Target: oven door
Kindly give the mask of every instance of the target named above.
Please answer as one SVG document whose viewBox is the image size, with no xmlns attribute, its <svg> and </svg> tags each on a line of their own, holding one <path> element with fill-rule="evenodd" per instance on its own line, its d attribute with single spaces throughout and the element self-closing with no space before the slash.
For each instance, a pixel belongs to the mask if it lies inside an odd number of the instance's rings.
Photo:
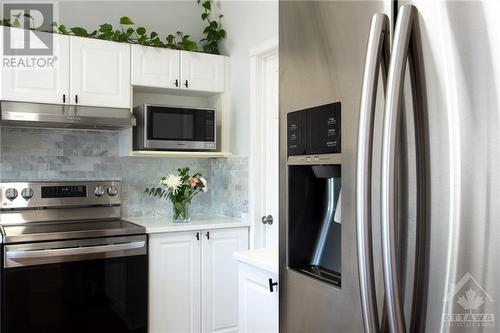
<svg viewBox="0 0 500 333">
<path fill-rule="evenodd" d="M 210 109 L 180 108 L 148 105 L 144 117 L 145 134 L 144 143 L 144 148 L 148 149 L 163 150 L 216 150 L 215 131 L 215 111 Z"/>
<path fill-rule="evenodd" d="M 136 236 L 102 238 L 66 241 L 7 245 L 3 249 L 2 294 L 2 333 L 30 332 L 45 333 L 132 332 L 147 332 L 147 244 L 146 235 Z"/>
</svg>

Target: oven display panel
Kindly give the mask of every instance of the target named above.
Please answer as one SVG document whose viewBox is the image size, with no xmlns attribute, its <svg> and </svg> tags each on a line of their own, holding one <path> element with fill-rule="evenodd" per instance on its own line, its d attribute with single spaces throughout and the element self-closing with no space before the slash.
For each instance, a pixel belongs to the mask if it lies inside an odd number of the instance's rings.
<svg viewBox="0 0 500 333">
<path fill-rule="evenodd" d="M 78 185 L 80 186 L 43 186 L 41 189 L 41 194 L 42 198 L 66 198 L 83 197 L 87 197 L 87 191 L 86 186 Z"/>
</svg>

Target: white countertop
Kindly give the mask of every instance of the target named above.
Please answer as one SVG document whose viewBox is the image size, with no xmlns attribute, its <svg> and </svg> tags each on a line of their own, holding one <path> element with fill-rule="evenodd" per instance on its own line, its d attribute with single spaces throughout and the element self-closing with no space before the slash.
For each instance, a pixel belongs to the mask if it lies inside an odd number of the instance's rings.
<svg viewBox="0 0 500 333">
<path fill-rule="evenodd" d="M 236 260 L 267 271 L 278 275 L 278 249 L 252 249 L 254 250 L 239 251 L 234 253 L 233 256 Z"/>
<path fill-rule="evenodd" d="M 147 234 L 158 233 L 201 230 L 241 227 L 247 227 L 251 224 L 246 220 L 224 217 L 212 216 L 210 217 L 192 217 L 190 223 L 173 223 L 171 217 L 124 217 L 123 219 L 141 226 L 145 227 Z"/>
</svg>

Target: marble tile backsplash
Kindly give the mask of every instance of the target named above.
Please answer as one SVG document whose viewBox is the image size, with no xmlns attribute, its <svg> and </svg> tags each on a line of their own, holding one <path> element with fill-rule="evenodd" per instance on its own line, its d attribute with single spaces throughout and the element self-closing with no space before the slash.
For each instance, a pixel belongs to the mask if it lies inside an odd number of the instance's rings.
<svg viewBox="0 0 500 333">
<path fill-rule="evenodd" d="M 120 157 L 118 153 L 119 140 L 118 132 L 106 131 L 24 128 L 2 128 L 0 134 L 0 181 L 35 180 L 106 180 L 110 179 L 123 181 L 123 216 L 171 216 L 171 208 L 169 202 L 143 195 L 144 188 L 158 184 L 159 177 L 174 172 L 180 167 L 188 166 L 194 171 L 199 171 L 207 178 L 209 191 L 199 195 L 194 199 L 191 208 L 191 216 L 220 215 L 246 218 L 248 210 L 248 157 L 233 157 L 225 159 L 141 157 Z"/>
</svg>

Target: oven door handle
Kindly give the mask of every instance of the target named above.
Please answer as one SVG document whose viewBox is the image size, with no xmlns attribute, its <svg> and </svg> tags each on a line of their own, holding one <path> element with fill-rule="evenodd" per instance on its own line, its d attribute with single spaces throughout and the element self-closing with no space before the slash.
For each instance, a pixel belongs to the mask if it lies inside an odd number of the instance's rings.
<svg viewBox="0 0 500 333">
<path fill-rule="evenodd" d="M 64 261 L 74 261 L 101 258 L 118 257 L 128 255 L 132 255 L 133 253 L 127 254 L 126 251 L 145 249 L 146 243 L 145 241 L 133 242 L 92 246 L 85 246 L 53 249 L 31 250 L 9 250 L 5 252 L 6 260 L 6 266 L 22 266 Z M 22 262 L 23 258 L 24 260 L 39 259 L 43 262 L 34 262 L 26 263 Z M 16 261 L 21 260 L 14 265 L 7 265 L 8 261 Z M 71 260 L 67 257 L 72 257 Z"/>
</svg>

